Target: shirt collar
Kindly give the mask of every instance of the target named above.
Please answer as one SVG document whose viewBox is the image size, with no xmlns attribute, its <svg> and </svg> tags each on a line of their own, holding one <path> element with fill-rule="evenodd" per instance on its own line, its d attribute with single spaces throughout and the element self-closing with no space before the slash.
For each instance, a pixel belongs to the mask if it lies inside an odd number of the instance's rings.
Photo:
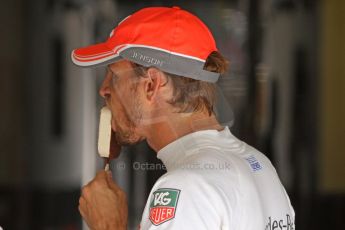
<svg viewBox="0 0 345 230">
<path fill-rule="evenodd" d="M 215 143 L 219 142 L 220 139 L 233 137 L 227 125 L 222 131 L 214 130 L 203 130 L 194 132 L 181 137 L 178 139 L 170 143 L 158 151 L 157 156 L 163 162 L 166 167 L 168 171 L 172 170 L 178 167 L 182 163 L 184 158 L 193 154 L 199 153 L 197 152 L 204 147 L 220 148 Z"/>
</svg>

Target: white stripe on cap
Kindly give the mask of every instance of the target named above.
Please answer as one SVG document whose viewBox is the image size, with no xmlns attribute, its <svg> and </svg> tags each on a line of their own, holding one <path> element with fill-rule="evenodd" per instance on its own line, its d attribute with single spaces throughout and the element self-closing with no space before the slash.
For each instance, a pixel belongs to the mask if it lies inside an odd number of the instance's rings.
<svg viewBox="0 0 345 230">
<path fill-rule="evenodd" d="M 98 65 L 108 61 L 112 59 L 115 59 L 120 56 L 119 55 L 115 53 L 115 54 L 102 58 L 96 60 L 88 61 L 80 61 L 75 58 L 74 51 L 73 51 L 71 55 L 71 60 L 72 58 L 73 63 L 79 66 L 85 67 Z M 83 58 L 79 58 L 79 56 L 76 58 L 81 59 Z"/>
</svg>

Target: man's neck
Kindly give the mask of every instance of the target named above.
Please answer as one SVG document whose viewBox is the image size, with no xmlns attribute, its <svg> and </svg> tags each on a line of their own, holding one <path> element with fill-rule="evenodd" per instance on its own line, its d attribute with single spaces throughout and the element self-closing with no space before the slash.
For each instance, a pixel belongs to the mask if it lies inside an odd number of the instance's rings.
<svg viewBox="0 0 345 230">
<path fill-rule="evenodd" d="M 208 114 L 204 113 L 182 114 L 175 115 L 176 113 L 171 116 L 167 116 L 165 120 L 147 126 L 145 132 L 147 133 L 146 138 L 149 145 L 157 152 L 165 146 L 181 137 L 194 132 L 202 130 L 222 130 L 223 128 L 216 119 L 214 115 L 209 116 Z"/>
</svg>

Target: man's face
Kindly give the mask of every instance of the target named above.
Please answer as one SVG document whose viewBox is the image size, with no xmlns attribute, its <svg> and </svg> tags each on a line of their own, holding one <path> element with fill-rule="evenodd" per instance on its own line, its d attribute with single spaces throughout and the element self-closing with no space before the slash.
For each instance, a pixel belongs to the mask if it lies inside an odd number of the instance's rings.
<svg viewBox="0 0 345 230">
<path fill-rule="evenodd" d="M 140 97 L 137 90 L 140 78 L 136 77 L 132 67 L 129 61 L 123 60 L 108 66 L 106 76 L 99 91 L 100 95 L 104 98 L 108 107 L 112 113 L 112 128 L 116 135 L 117 140 L 120 145 L 129 145 L 134 144 L 144 139 L 144 137 L 138 134 L 138 126 L 142 118 L 142 105 Z"/>
</svg>

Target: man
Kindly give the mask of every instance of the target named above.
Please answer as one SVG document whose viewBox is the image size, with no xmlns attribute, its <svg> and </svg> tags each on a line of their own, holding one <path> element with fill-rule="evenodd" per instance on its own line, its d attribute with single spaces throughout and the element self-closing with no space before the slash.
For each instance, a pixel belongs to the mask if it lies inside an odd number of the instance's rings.
<svg viewBox="0 0 345 230">
<path fill-rule="evenodd" d="M 108 40 L 104 43 L 78 49 L 72 52 L 72 58 L 75 64 L 82 66 L 108 65 L 107 74 L 99 91 L 112 113 L 112 128 L 120 145 L 130 145 L 145 139 L 156 152 L 167 168 L 167 173 L 156 182 L 150 193 L 140 224 L 141 229 L 235 229 L 239 230 L 276 229 L 294 229 L 294 211 L 273 166 L 263 154 L 234 137 L 227 127 L 222 127 L 218 122 L 213 112 L 215 97 L 215 83 L 220 75 L 226 70 L 227 62 L 217 50 L 213 36 L 205 25 L 195 16 L 177 7 L 152 7 L 143 9 L 126 18 L 112 31 Z M 109 173 L 100 171 L 90 183 L 83 188 L 79 203 L 80 213 L 91 229 L 127 229 L 127 205 L 125 193 L 113 182 Z"/>
</svg>

